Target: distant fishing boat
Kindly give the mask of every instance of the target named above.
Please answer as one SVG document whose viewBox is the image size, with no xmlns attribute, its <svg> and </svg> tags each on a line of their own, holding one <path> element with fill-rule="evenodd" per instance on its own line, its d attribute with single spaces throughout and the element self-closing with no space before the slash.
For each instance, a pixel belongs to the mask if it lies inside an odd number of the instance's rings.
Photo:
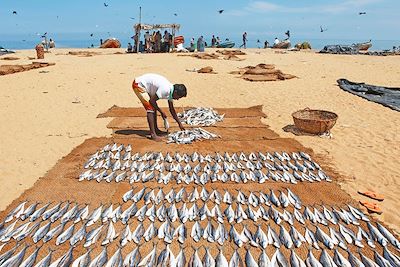
<svg viewBox="0 0 400 267">
<path fill-rule="evenodd" d="M 371 46 L 372 48 L 372 44 L 371 39 L 370 41 L 361 43 L 356 43 L 352 45 L 358 47 L 359 50 L 362 51 L 367 51 Z"/>
<path fill-rule="evenodd" d="M 221 44 L 217 45 L 217 48 L 233 48 L 235 45 L 235 43 L 231 41 L 226 41 L 228 42 L 219 43 Z"/>
<path fill-rule="evenodd" d="M 119 48 L 121 47 L 121 43 L 115 38 L 109 38 L 111 39 L 107 39 L 101 44 L 100 48 Z"/>
<path fill-rule="evenodd" d="M 285 40 L 280 42 L 277 44 L 273 44 L 275 45 L 271 48 L 280 49 L 286 49 L 290 48 L 291 44 L 289 40 Z"/>
</svg>

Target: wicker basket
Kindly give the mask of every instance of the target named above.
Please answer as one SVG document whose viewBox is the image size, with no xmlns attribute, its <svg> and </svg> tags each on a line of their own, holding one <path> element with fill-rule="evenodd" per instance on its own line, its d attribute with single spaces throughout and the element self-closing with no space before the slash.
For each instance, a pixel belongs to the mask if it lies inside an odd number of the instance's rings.
<svg viewBox="0 0 400 267">
<path fill-rule="evenodd" d="M 321 110 L 312 110 L 308 108 L 297 111 L 292 114 L 295 126 L 299 129 L 305 132 L 313 134 L 320 134 L 325 133 L 330 131 L 335 124 L 338 117 L 338 115 L 332 112 Z"/>
</svg>

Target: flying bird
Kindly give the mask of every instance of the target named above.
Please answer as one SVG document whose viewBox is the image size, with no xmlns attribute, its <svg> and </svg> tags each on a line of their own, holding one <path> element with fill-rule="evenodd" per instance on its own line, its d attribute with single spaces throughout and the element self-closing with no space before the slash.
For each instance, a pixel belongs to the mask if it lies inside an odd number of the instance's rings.
<svg viewBox="0 0 400 267">
<path fill-rule="evenodd" d="M 290 31 L 288 30 L 285 32 L 285 36 L 286 34 L 289 39 L 290 37 Z"/>
<path fill-rule="evenodd" d="M 218 11 L 220 15 L 221 14 L 225 11 L 223 10 L 220 10 Z"/>
<path fill-rule="evenodd" d="M 327 31 L 327 29 L 323 29 L 321 25 L 320 27 L 320 31 L 321 33 L 325 31 Z"/>
<path fill-rule="evenodd" d="M 130 18 L 130 19 L 135 20 L 135 18 L 131 17 Z"/>
<path fill-rule="evenodd" d="M 366 15 L 366 12 L 360 12 L 357 14 L 362 15 Z"/>
<path fill-rule="evenodd" d="M 12 14 L 17 15 L 17 12 L 15 11 L 13 11 Z"/>
<path fill-rule="evenodd" d="M 177 13 L 174 13 L 174 16 L 177 16 Z"/>
<path fill-rule="evenodd" d="M 103 6 L 108 7 L 108 4 L 106 3 L 103 4 L 105 5 Z"/>
<path fill-rule="evenodd" d="M 91 33 L 90 36 L 93 37 L 93 33 Z"/>
</svg>

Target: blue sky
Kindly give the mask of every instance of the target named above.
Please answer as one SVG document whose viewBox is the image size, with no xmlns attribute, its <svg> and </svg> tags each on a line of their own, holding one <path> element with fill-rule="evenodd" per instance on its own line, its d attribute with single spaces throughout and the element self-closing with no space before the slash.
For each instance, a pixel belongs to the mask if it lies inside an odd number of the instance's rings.
<svg viewBox="0 0 400 267">
<path fill-rule="evenodd" d="M 289 29 L 295 38 L 324 39 L 355 39 L 398 40 L 400 35 L 400 0 L 334 0 L 330 1 L 314 0 L 272 0 L 268 1 L 228 0 L 181 1 L 171 0 L 167 1 L 161 0 L 103 0 L 99 1 L 91 0 L 80 1 L 76 0 L 63 1 L 55 0 L 43 0 L 39 1 L 25 0 L 1 0 L 0 5 L 0 40 L 15 35 L 22 36 L 27 39 L 34 38 L 36 33 L 48 32 L 52 34 L 69 36 L 86 35 L 93 32 L 97 37 L 109 32 L 111 36 L 121 34 L 131 36 L 133 32 L 132 25 L 138 21 L 139 6 L 142 6 L 142 12 L 143 22 L 152 23 L 178 23 L 182 25 L 181 34 L 197 37 L 202 34 L 208 37 L 212 34 L 219 36 L 240 39 L 242 31 L 248 31 L 248 39 L 272 39 L 276 36 L 280 38 L 284 37 L 284 32 Z M 320 33 L 320 25 L 328 30 Z M 225 10 L 221 15 L 216 11 L 220 9 Z M 358 15 L 358 12 L 366 12 L 366 15 Z M 104 1 L 110 6 L 104 8 Z M 17 15 L 12 14 L 13 10 L 17 11 Z"/>
</svg>

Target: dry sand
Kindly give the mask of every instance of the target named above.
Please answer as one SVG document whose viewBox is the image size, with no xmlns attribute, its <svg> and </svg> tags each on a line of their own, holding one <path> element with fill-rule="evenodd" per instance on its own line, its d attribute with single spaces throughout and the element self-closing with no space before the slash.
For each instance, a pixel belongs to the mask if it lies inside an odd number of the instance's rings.
<svg viewBox="0 0 400 267">
<path fill-rule="evenodd" d="M 72 49 L 64 50 L 57 49 L 46 55 L 44 61 L 55 62 L 55 66 L 0 77 L 0 95 L 2 132 L 0 140 L 0 210 L 4 208 L 42 176 L 59 160 L 87 138 L 99 136 L 109 136 L 112 131 L 106 128 L 110 118 L 96 119 L 97 114 L 103 112 L 113 105 L 124 106 L 139 106 L 141 102 L 131 93 L 131 82 L 133 77 L 149 72 L 161 73 L 172 81 L 185 83 L 189 89 L 188 97 L 177 102 L 176 106 L 246 107 L 262 104 L 268 117 L 264 120 L 271 128 L 283 137 L 292 137 L 311 148 L 320 156 L 328 158 L 338 172 L 347 178 L 341 182 L 342 187 L 356 199 L 366 199 L 356 194 L 357 190 L 373 189 L 387 197 L 381 204 L 384 214 L 378 217 L 400 232 L 400 220 L 398 198 L 400 171 L 399 167 L 400 149 L 400 113 L 342 91 L 336 84 L 337 78 L 346 78 L 353 81 L 389 86 L 400 86 L 400 57 L 321 55 L 310 52 L 289 52 L 285 54 L 277 54 L 270 50 L 247 49 L 244 61 L 210 60 L 205 61 L 189 57 L 179 57 L 175 54 L 153 54 L 149 55 L 113 54 L 123 49 L 93 50 L 102 54 L 89 57 L 66 55 Z M 305 136 L 296 136 L 281 129 L 292 122 L 291 113 L 305 107 L 329 110 L 338 113 L 339 119 L 332 131 L 333 139 Z M 291 80 L 272 82 L 250 82 L 239 79 L 227 72 L 258 63 L 275 64 L 278 69 L 300 77 Z M 27 56 L 35 56 L 34 50 L 17 51 L 15 56 L 20 58 L 11 64 L 29 64 Z M 205 75 L 185 71 L 199 68 L 210 65 L 219 74 Z"/>
</svg>

